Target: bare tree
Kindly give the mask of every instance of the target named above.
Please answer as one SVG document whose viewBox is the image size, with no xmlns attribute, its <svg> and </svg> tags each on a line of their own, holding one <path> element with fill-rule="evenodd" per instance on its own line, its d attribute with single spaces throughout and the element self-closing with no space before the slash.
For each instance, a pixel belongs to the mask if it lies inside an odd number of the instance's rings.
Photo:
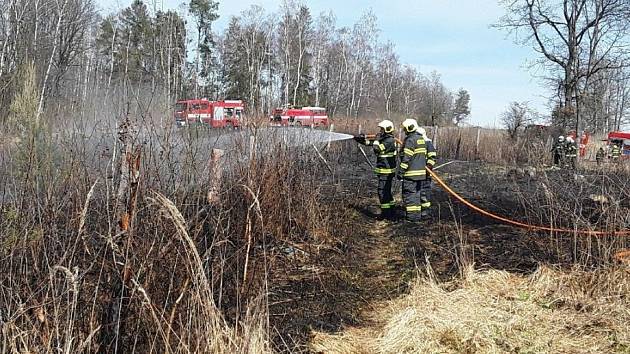
<svg viewBox="0 0 630 354">
<path fill-rule="evenodd" d="M 378 65 L 377 67 L 379 76 L 377 81 L 380 93 L 384 102 L 385 110 L 388 117 L 391 117 L 393 95 L 398 89 L 399 74 L 400 66 L 398 56 L 394 51 L 394 47 L 393 43 L 389 42 L 380 47 L 378 51 Z"/>
<path fill-rule="evenodd" d="M 361 19 L 355 25 L 352 32 L 352 51 L 353 55 L 352 66 L 352 75 L 349 83 L 351 91 L 350 103 L 347 112 L 347 116 L 358 116 L 361 109 L 361 102 L 365 86 L 365 80 L 373 61 L 376 48 L 374 44 L 378 42 L 378 36 L 379 30 L 376 23 L 376 17 L 373 12 L 369 11 L 362 15 Z"/>
<path fill-rule="evenodd" d="M 556 0 L 552 1 L 532 0 L 501 0 L 507 12 L 497 26 L 515 34 L 523 43 L 531 44 L 536 52 L 540 54 L 539 64 L 559 75 L 561 90 L 560 112 L 569 116 L 559 121 L 573 121 L 577 131 L 581 127 L 578 112 L 580 82 L 598 72 L 619 64 L 617 59 L 628 49 L 622 42 L 627 41 L 628 17 L 630 5 L 626 0 Z"/>
<path fill-rule="evenodd" d="M 533 111 L 529 107 L 527 102 L 512 102 L 507 109 L 501 116 L 501 121 L 508 134 L 511 139 L 515 140 L 518 138 L 519 132 L 525 128 L 532 120 Z"/>
<path fill-rule="evenodd" d="M 61 3 L 61 0 L 57 0 L 57 23 L 55 28 L 52 51 L 45 74 L 43 79 L 41 91 L 35 122 L 37 124 L 39 123 L 39 119 L 43 111 L 43 106 L 45 98 L 45 94 L 47 87 L 48 79 L 53 63 L 54 57 L 56 53 L 59 43 L 58 38 L 60 34 L 62 22 L 66 13 L 66 7 L 69 0 L 64 0 Z"/>
<path fill-rule="evenodd" d="M 331 44 L 332 37 L 334 32 L 336 19 L 333 12 L 320 14 L 316 26 L 314 37 L 314 44 L 313 83 L 315 94 L 315 105 L 320 107 L 321 101 L 321 96 L 322 88 L 327 87 L 327 78 L 326 61 L 330 59 L 326 54 L 326 50 Z"/>
</svg>

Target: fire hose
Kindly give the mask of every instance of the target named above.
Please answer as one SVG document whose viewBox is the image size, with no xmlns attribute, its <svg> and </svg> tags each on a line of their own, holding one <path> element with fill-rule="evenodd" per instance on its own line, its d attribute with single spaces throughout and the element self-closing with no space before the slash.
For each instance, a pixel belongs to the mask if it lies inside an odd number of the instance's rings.
<svg viewBox="0 0 630 354">
<path fill-rule="evenodd" d="M 600 236 L 604 236 L 608 235 L 615 236 L 630 236 L 630 230 L 605 231 L 585 230 L 571 229 L 537 225 L 533 225 L 528 223 L 517 221 L 495 214 L 475 205 L 464 198 L 447 185 L 434 171 L 455 161 L 451 161 L 436 167 L 432 170 L 427 168 L 427 171 L 431 177 L 435 180 L 440 187 L 453 197 L 474 211 L 482 215 L 494 220 L 521 228 L 533 231 L 542 231 L 554 233 L 583 235 Z M 364 135 L 363 137 L 370 139 L 376 138 L 376 135 Z M 402 146 L 402 141 L 396 138 L 396 143 Z M 369 163 L 369 160 L 361 148 L 361 150 L 364 156 Z"/>
<path fill-rule="evenodd" d="M 546 226 L 534 225 L 509 219 L 495 214 L 478 207 L 461 196 L 446 184 L 434 171 L 427 169 L 428 172 L 436 183 L 449 194 L 456 199 L 474 211 L 480 214 L 503 223 L 534 231 L 544 231 L 556 233 L 570 233 L 582 235 L 603 236 L 607 235 L 618 236 L 626 236 L 630 235 L 630 230 L 608 231 L 579 230 L 575 229 L 558 228 Z"/>
</svg>

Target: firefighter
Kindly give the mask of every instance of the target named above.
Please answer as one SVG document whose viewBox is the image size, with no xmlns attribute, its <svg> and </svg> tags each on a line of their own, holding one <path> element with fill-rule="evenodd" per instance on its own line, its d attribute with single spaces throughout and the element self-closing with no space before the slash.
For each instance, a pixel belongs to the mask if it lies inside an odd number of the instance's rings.
<svg viewBox="0 0 630 354">
<path fill-rule="evenodd" d="M 615 143 L 614 142 L 611 148 L 611 155 L 613 162 L 618 162 L 620 158 L 621 154 L 621 148 L 619 144 Z"/>
<path fill-rule="evenodd" d="M 394 134 L 394 123 L 388 120 L 383 120 L 378 125 L 380 129 L 380 133 L 373 139 L 366 138 L 365 135 L 359 135 L 356 141 L 362 144 L 372 146 L 377 158 L 375 169 L 378 179 L 378 194 L 381 212 L 381 218 L 392 218 L 394 209 L 394 201 L 392 193 L 392 182 L 396 172 L 397 158 L 397 149 Z"/>
<path fill-rule="evenodd" d="M 553 165 L 556 166 L 561 167 L 564 165 L 565 147 L 565 137 L 563 136 L 559 136 L 557 140 L 554 144 L 551 151 L 553 154 Z"/>
<path fill-rule="evenodd" d="M 605 150 L 602 148 L 604 147 L 600 147 L 597 152 L 596 154 L 596 158 L 597 166 L 601 166 L 602 162 L 606 155 Z"/>
<path fill-rule="evenodd" d="M 565 150 L 565 162 L 569 168 L 574 169 L 576 169 L 577 161 L 577 147 L 572 137 L 567 137 L 566 139 Z"/>
<path fill-rule="evenodd" d="M 431 205 L 429 197 L 430 182 L 427 177 L 428 174 L 426 169 L 431 169 L 434 165 L 437 158 L 437 154 L 431 142 L 425 139 L 426 132 L 418 124 L 414 119 L 407 119 L 401 124 L 406 134 L 401 153 L 401 159 L 398 171 L 398 179 L 402 180 L 402 196 L 406 211 L 406 220 L 413 222 L 419 221 L 424 217 L 428 217 L 428 211 Z"/>
</svg>

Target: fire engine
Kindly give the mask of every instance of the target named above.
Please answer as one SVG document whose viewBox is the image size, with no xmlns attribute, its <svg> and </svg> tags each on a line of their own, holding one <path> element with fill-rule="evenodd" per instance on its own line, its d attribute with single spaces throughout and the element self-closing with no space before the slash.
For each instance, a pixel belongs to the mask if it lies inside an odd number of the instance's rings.
<svg viewBox="0 0 630 354">
<path fill-rule="evenodd" d="M 613 144 L 618 144 L 621 148 L 621 158 L 628 159 L 630 158 L 630 132 L 621 132 L 617 131 L 615 132 L 609 132 L 607 142 L 608 140 L 609 148 Z"/>
<path fill-rule="evenodd" d="M 319 107 L 303 107 L 301 108 L 290 107 L 286 108 L 278 108 L 273 111 L 271 119 L 272 124 L 283 126 L 304 126 L 323 127 L 327 127 L 329 123 L 328 120 L 328 116 L 325 108 Z"/>
<path fill-rule="evenodd" d="M 204 124 L 214 128 L 239 127 L 243 116 L 244 108 L 243 102 L 239 100 L 210 101 L 206 99 L 193 99 L 189 100 L 180 100 L 176 102 L 174 116 L 177 126 L 183 126 L 191 124 Z"/>
</svg>

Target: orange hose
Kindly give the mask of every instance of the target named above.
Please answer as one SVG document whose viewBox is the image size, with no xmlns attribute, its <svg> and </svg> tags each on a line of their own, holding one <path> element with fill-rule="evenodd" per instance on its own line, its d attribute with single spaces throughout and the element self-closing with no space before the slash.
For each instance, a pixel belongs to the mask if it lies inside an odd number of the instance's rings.
<svg viewBox="0 0 630 354">
<path fill-rule="evenodd" d="M 449 194 L 476 212 L 495 220 L 508 224 L 535 231 L 545 231 L 559 233 L 573 233 L 583 235 L 587 235 L 602 236 L 606 235 L 621 236 L 625 236 L 630 235 L 630 230 L 612 231 L 570 230 L 572 229 L 557 228 L 545 226 L 533 225 L 509 219 L 492 213 L 482 209 L 473 204 L 462 197 L 450 188 L 434 171 L 427 169 L 428 172 L 437 183 Z"/>
</svg>

